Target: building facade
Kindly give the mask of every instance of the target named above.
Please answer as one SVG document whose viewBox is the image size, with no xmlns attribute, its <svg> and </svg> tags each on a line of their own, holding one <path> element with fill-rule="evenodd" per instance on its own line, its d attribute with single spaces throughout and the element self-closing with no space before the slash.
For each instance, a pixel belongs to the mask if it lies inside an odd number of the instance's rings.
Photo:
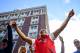
<svg viewBox="0 0 80 53">
<path fill-rule="evenodd" d="M 47 10 L 46 6 L 40 6 L 38 7 L 27 8 L 25 9 L 17 10 L 6 12 L 0 13 L 0 37 L 3 38 L 1 37 L 7 38 L 6 31 L 7 31 L 6 28 L 7 23 L 12 20 L 15 20 L 20 29 L 27 35 L 25 36 L 28 36 L 35 39 L 38 37 L 40 29 L 41 30 L 42 29 L 46 29 L 49 34 L 49 26 L 48 21 Z M 18 49 L 19 47 L 24 45 L 27 49 L 28 48 L 28 44 L 25 44 L 27 43 L 20 38 L 14 28 L 13 30 L 12 28 L 13 32 L 13 45 L 14 43 L 13 49 L 13 53 L 18 53 Z"/>
</svg>

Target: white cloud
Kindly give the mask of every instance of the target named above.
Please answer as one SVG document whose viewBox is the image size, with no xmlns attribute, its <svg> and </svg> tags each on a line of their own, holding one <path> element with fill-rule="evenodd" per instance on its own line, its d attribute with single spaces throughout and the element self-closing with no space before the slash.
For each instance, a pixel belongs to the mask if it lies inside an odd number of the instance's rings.
<svg viewBox="0 0 80 53">
<path fill-rule="evenodd" d="M 74 15 L 76 16 L 72 17 L 67 26 L 62 32 L 60 35 L 63 37 L 65 46 L 65 53 L 72 53 L 77 49 L 74 47 L 73 40 L 75 39 L 79 39 L 80 41 L 80 24 L 79 26 L 80 22 L 79 16 L 80 17 L 79 15 Z M 56 19 L 52 20 L 49 21 L 50 31 L 51 32 L 55 31 L 58 27 L 59 29 L 59 27 L 63 22 L 65 20 L 61 20 Z M 60 53 L 60 49 L 61 51 L 60 46 L 60 42 L 58 38 L 55 40 L 55 42 L 57 53 Z"/>
<path fill-rule="evenodd" d="M 70 0 L 64 0 L 66 4 L 67 3 L 70 3 Z"/>
</svg>

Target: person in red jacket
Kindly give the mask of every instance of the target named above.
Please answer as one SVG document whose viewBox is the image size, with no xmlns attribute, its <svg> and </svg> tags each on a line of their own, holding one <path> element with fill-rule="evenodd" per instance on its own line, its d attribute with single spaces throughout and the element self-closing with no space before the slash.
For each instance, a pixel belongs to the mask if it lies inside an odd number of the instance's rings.
<svg viewBox="0 0 80 53">
<path fill-rule="evenodd" d="M 35 48 L 33 49 L 34 51 L 34 53 L 56 53 L 54 43 L 55 42 L 51 39 L 54 38 L 54 41 L 60 33 L 61 33 L 68 23 L 68 22 L 74 14 L 73 8 L 69 13 L 67 18 L 60 27 L 61 28 L 59 28 L 55 31 L 52 33 L 52 37 L 48 34 L 47 33 L 45 29 L 43 29 L 41 30 L 38 38 L 36 39 L 35 40 L 27 36 L 20 30 L 18 26 L 17 26 L 15 21 L 11 21 L 13 29 L 14 27 L 15 29 L 21 38 L 25 41 L 31 45 L 35 45 L 31 48 Z"/>
</svg>

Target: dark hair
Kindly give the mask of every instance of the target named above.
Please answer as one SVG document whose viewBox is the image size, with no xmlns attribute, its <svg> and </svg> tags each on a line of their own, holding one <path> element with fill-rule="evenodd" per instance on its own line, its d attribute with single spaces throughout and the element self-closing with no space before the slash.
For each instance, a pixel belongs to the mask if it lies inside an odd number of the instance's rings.
<svg viewBox="0 0 80 53">
<path fill-rule="evenodd" d="M 2 42 L 4 42 L 4 43 L 9 41 L 7 39 L 3 39 Z"/>
</svg>

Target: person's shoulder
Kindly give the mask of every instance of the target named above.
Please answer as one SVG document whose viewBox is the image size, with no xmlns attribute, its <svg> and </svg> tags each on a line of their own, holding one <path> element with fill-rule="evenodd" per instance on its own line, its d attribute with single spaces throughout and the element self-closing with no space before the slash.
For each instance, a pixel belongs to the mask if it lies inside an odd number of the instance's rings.
<svg viewBox="0 0 80 53">
<path fill-rule="evenodd" d="M 77 51 L 72 52 L 75 53 L 77 53 Z"/>
<path fill-rule="evenodd" d="M 73 53 L 77 53 L 75 52 L 77 51 L 73 52 Z"/>
<path fill-rule="evenodd" d="M 72 52 L 75 53 L 80 53 L 80 51 L 74 51 L 76 52 Z"/>
</svg>

